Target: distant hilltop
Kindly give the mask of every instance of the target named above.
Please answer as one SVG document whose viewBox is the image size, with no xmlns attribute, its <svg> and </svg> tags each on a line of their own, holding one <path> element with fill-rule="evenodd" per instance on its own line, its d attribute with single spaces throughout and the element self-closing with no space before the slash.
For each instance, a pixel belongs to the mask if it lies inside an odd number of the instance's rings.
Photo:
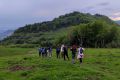
<svg viewBox="0 0 120 80">
<path fill-rule="evenodd" d="M 2 40 L 7 37 L 11 35 L 13 35 L 11 34 L 15 31 L 13 30 L 0 30 L 0 40 Z"/>
<path fill-rule="evenodd" d="M 115 22 L 120 25 L 120 20 L 116 21 Z"/>
</svg>

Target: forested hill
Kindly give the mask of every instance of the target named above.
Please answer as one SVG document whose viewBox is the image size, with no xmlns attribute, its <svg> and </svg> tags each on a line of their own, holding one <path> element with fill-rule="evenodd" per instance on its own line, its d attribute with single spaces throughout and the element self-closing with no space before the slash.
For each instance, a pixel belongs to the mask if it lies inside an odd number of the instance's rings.
<svg viewBox="0 0 120 80">
<path fill-rule="evenodd" d="M 30 24 L 20 28 L 14 32 L 17 33 L 32 33 L 30 32 L 34 33 L 41 32 L 52 31 L 59 30 L 57 29 L 68 27 L 77 25 L 82 23 L 86 23 L 84 24 L 92 22 L 99 19 L 100 21 L 100 19 L 105 21 L 109 23 L 110 24 L 114 24 L 113 21 L 111 21 L 108 17 L 101 15 L 98 14 L 94 15 L 88 14 L 90 13 L 86 14 L 78 12 L 74 12 L 69 14 L 68 14 L 60 16 L 61 17 L 56 18 L 52 21 L 49 21 L 40 23 Z"/>
<path fill-rule="evenodd" d="M 103 26 L 107 28 L 106 25 L 109 26 L 107 25 L 114 26 L 118 26 L 115 22 L 111 20 L 106 16 L 98 14 L 92 15 L 88 13 L 73 12 L 73 13 L 66 14 L 58 17 L 59 18 L 56 18 L 51 21 L 42 22 L 42 23 L 29 24 L 16 30 L 13 34 L 13 35 L 10 36 L 4 39 L 1 43 L 5 45 L 12 45 L 10 44 L 19 45 L 28 45 L 26 46 L 30 45 L 45 46 L 50 45 L 57 46 L 59 44 L 64 43 L 70 45 L 73 40 L 71 40 L 76 38 L 68 38 L 73 34 L 69 34 L 75 31 L 72 30 L 74 30 L 73 28 L 81 27 L 81 24 L 87 25 L 88 26 L 94 23 L 95 23 L 95 26 L 100 26 L 100 27 Z M 96 25 L 96 21 L 101 23 L 99 23 Z M 92 46 L 88 44 L 89 48 L 90 47 Z M 77 41 L 77 43 L 78 43 L 80 44 L 81 43 Z M 92 32 L 94 32 L 93 30 Z"/>
</svg>

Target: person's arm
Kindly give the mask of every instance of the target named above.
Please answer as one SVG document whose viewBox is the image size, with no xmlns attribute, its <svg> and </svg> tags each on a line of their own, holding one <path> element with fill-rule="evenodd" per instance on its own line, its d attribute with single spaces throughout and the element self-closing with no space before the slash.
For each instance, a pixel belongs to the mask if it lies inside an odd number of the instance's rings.
<svg viewBox="0 0 120 80">
<path fill-rule="evenodd" d="M 85 49 L 86 48 L 82 48 L 84 52 Z"/>
</svg>

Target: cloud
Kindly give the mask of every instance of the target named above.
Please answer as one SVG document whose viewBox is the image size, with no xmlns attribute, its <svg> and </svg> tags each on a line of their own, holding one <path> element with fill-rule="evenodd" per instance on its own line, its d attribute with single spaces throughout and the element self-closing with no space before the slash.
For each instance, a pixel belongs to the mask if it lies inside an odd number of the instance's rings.
<svg viewBox="0 0 120 80">
<path fill-rule="evenodd" d="M 109 17 L 113 20 L 116 21 L 120 20 L 120 17 Z"/>
<path fill-rule="evenodd" d="M 106 6 L 110 4 L 109 2 L 102 2 L 104 3 L 99 3 L 98 6 Z"/>
<path fill-rule="evenodd" d="M 75 11 L 78 11 L 88 13 L 94 14 L 99 13 L 105 15 L 110 16 L 117 19 L 118 16 L 119 18 L 119 13 L 120 5 L 119 7 L 120 0 L 114 0 L 116 1 L 110 0 L 0 0 L 0 28 L 2 27 L 6 28 L 5 26 L 9 27 L 10 26 L 11 28 L 14 27 L 24 26 L 26 24 L 37 22 L 52 20 L 52 19 L 61 15 Z M 118 13 L 115 13 L 116 12 Z"/>
<path fill-rule="evenodd" d="M 112 15 L 116 16 L 120 16 L 120 12 L 117 12 Z"/>
<path fill-rule="evenodd" d="M 92 10 L 96 7 L 92 6 L 89 6 L 85 8 L 82 10 L 86 9 L 84 10 Z"/>
<path fill-rule="evenodd" d="M 95 4 L 90 5 L 82 9 L 83 10 L 88 11 L 92 11 L 96 10 L 101 9 L 106 9 L 105 5 L 106 6 L 110 4 L 109 2 L 102 2 L 98 4 L 97 3 Z M 105 8 L 103 8 L 103 7 L 104 7 Z M 110 10 L 111 10 L 111 9 L 110 8 Z"/>
</svg>

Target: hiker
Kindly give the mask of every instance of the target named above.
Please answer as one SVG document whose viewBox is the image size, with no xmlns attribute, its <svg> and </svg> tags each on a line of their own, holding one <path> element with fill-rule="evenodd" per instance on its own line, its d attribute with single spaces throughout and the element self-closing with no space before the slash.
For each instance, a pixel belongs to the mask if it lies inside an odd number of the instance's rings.
<svg viewBox="0 0 120 80">
<path fill-rule="evenodd" d="M 63 59 L 64 53 L 64 48 L 63 50 L 64 46 L 64 43 L 61 47 L 60 52 L 61 52 L 61 56 Z"/>
<path fill-rule="evenodd" d="M 67 56 L 68 60 L 69 60 L 68 54 L 68 50 L 67 46 L 64 46 L 63 49 L 64 53 L 63 51 L 64 55 L 63 53 L 64 59 L 65 61 Z"/>
<path fill-rule="evenodd" d="M 42 48 L 37 49 L 39 50 L 39 58 L 41 56 L 42 52 Z"/>
<path fill-rule="evenodd" d="M 49 53 L 49 49 L 47 47 L 47 57 Z"/>
<path fill-rule="evenodd" d="M 80 65 L 83 61 L 84 56 L 83 51 L 84 53 L 84 47 L 83 49 L 81 45 L 78 49 L 78 52 L 77 59 L 79 59 L 80 63 Z"/>
<path fill-rule="evenodd" d="M 58 47 L 57 46 L 56 51 L 57 58 L 60 58 L 60 48 Z"/>
<path fill-rule="evenodd" d="M 73 45 L 72 45 L 71 49 L 70 49 L 72 53 L 72 62 L 74 65 L 75 62 L 75 58 L 77 50 L 77 46 L 75 44 Z"/>
<path fill-rule="evenodd" d="M 48 47 L 48 52 L 47 50 L 48 54 L 48 57 L 52 57 L 52 48 L 50 47 Z"/>
<path fill-rule="evenodd" d="M 45 49 L 44 56 L 45 57 L 47 57 L 48 52 L 47 54 L 47 48 L 45 46 L 44 51 Z"/>
<path fill-rule="evenodd" d="M 41 56 L 42 58 L 45 57 L 45 48 L 41 48 Z"/>
</svg>

